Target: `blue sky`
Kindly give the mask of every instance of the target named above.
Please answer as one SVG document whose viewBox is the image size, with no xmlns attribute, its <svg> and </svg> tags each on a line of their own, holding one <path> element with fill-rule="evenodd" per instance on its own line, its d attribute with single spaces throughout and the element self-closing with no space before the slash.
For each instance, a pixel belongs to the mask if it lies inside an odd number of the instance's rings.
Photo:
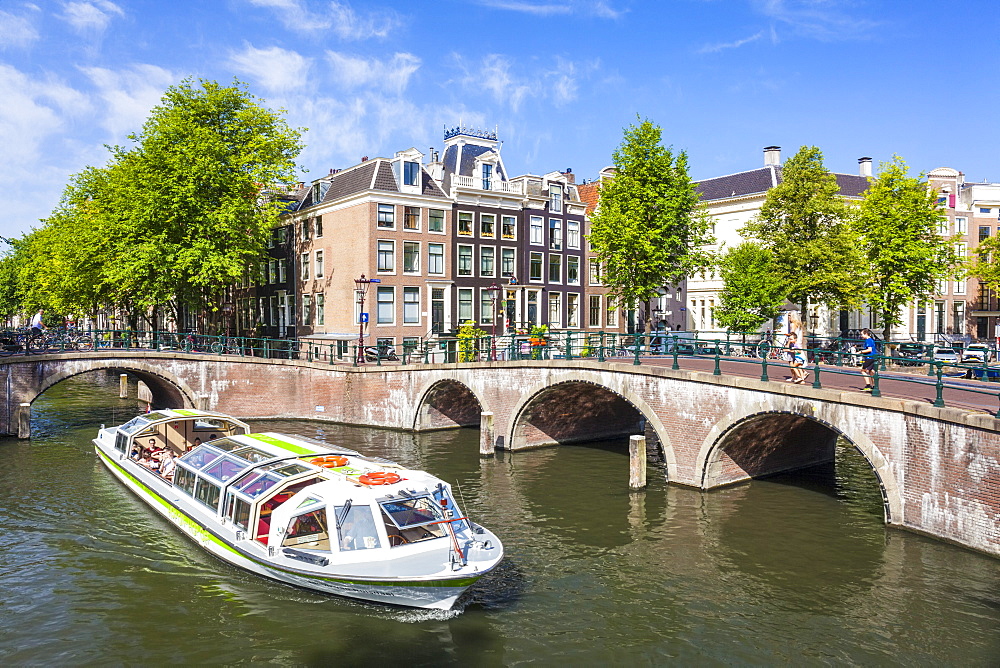
<svg viewBox="0 0 1000 668">
<path fill-rule="evenodd" d="M 508 168 L 514 174 L 572 168 L 580 179 L 595 177 L 620 141 L 622 129 L 639 115 L 663 126 L 665 143 L 688 152 L 693 177 L 707 178 L 761 166 L 764 145 L 781 145 L 785 159 L 804 143 L 821 147 L 831 170 L 855 173 L 858 156 L 872 156 L 876 163 L 901 154 L 916 172 L 950 165 L 974 180 L 1000 181 L 997 32 L 1000 4 L 984 0 L 955 3 L 878 0 L 335 0 L 0 0 L 0 192 L 0 237 L 22 235 L 52 210 L 69 175 L 106 159 L 105 144 L 122 144 L 141 124 L 166 87 L 188 77 L 243 81 L 270 106 L 285 108 L 290 125 L 307 128 L 303 181 L 357 163 L 362 156 L 388 156 L 400 149 L 441 147 L 443 126 L 498 127 Z"/>
</svg>

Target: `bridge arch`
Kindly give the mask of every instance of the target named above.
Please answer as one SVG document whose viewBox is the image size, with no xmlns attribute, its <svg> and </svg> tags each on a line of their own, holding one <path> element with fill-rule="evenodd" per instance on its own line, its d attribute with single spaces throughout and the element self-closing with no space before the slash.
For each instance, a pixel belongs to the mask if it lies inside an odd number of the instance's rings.
<svg viewBox="0 0 1000 668">
<path fill-rule="evenodd" d="M 485 401 L 466 384 L 453 378 L 438 378 L 429 382 L 419 391 L 413 426 L 413 431 L 427 431 L 463 427 L 479 427 L 481 422 L 481 413 L 488 410 Z"/>
<path fill-rule="evenodd" d="M 639 434 L 644 434 L 662 449 L 669 479 L 676 475 L 676 458 L 668 433 L 656 411 L 640 396 L 629 389 L 626 382 L 614 389 L 601 382 L 601 374 L 575 373 L 576 378 L 553 383 L 544 381 L 528 388 L 522 395 L 522 399 L 512 411 L 507 441 L 509 450 L 513 450 Z"/>
<path fill-rule="evenodd" d="M 696 460 L 695 471 L 700 477 L 702 489 L 712 489 L 745 481 L 754 478 L 797 469 L 833 460 L 838 437 L 842 437 L 864 456 L 878 480 L 884 506 L 884 518 L 887 524 L 902 524 L 904 509 L 903 498 L 890 464 L 879 449 L 864 432 L 852 427 L 843 428 L 816 415 L 814 406 L 809 404 L 785 409 L 763 409 L 750 413 L 732 413 L 721 419 L 705 438 Z"/>
<path fill-rule="evenodd" d="M 30 403 L 52 386 L 71 377 L 95 371 L 110 370 L 119 370 L 132 373 L 146 384 L 152 392 L 154 408 L 181 407 L 196 407 L 196 392 L 179 377 L 167 370 L 134 360 L 102 360 L 91 362 L 83 366 L 73 365 L 44 377 L 38 384 L 33 395 L 24 397 L 22 401 Z"/>
</svg>

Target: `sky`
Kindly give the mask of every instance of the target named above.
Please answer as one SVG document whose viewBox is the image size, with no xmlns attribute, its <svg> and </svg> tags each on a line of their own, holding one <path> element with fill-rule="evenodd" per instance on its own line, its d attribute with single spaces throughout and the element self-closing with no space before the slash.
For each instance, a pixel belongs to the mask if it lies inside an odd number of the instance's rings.
<svg viewBox="0 0 1000 668">
<path fill-rule="evenodd" d="M 414 146 L 422 151 L 443 146 L 443 128 L 461 125 L 498 130 L 505 164 L 512 175 L 572 169 L 578 180 L 595 178 L 621 140 L 623 128 L 645 118 L 662 127 L 664 143 L 688 154 L 692 177 L 702 179 L 760 167 L 763 146 L 780 145 L 784 160 L 803 145 L 818 145 L 830 170 L 856 174 L 858 157 L 871 156 L 877 165 L 899 154 L 918 173 L 949 165 L 973 180 L 1000 181 L 1000 113 L 998 28 L 1000 4 L 992 0 L 945 3 L 923 0 L 335 0 L 0 0 L 0 237 L 26 234 L 53 210 L 71 174 L 108 161 L 107 145 L 126 145 L 168 87 L 188 78 L 242 82 L 269 107 L 284 109 L 290 126 L 306 129 L 299 161 L 304 180 Z"/>
</svg>

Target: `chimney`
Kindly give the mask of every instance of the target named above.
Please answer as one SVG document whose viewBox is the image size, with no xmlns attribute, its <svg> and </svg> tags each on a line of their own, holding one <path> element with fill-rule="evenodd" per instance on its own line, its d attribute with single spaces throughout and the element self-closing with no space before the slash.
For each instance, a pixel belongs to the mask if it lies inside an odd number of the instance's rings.
<svg viewBox="0 0 1000 668">
<path fill-rule="evenodd" d="M 764 148 L 764 167 L 773 166 L 780 166 L 780 146 L 769 146 Z"/>
<path fill-rule="evenodd" d="M 859 172 L 860 176 L 865 177 L 873 177 L 872 166 L 872 157 L 862 157 L 858 159 L 859 167 Z"/>
<path fill-rule="evenodd" d="M 566 178 L 567 183 L 571 184 L 575 184 L 575 176 L 572 172 L 572 168 L 567 168 L 563 173 Z"/>
</svg>

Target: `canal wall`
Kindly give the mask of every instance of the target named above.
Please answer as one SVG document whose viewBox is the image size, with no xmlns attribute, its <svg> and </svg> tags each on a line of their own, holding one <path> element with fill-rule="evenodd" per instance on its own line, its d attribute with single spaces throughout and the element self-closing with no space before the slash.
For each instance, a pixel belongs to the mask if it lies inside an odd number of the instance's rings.
<svg viewBox="0 0 1000 668">
<path fill-rule="evenodd" d="M 478 425 L 485 412 L 491 425 L 481 446 L 486 454 L 497 448 L 512 450 L 643 433 L 656 438 L 669 482 L 707 490 L 832 460 L 837 437 L 846 438 L 868 459 L 882 487 L 886 521 L 1000 556 L 1000 423 L 992 416 L 909 401 L 659 367 L 563 360 L 355 368 L 287 360 L 240 359 L 177 353 L 132 354 L 119 352 L 81 357 L 49 355 L 0 361 L 7 387 L 6 400 L 0 410 L 0 431 L 16 435 L 21 406 L 65 377 L 107 368 L 133 373 L 151 387 L 155 406 L 195 406 L 248 418 L 305 418 L 399 429 L 425 430 Z"/>
</svg>

